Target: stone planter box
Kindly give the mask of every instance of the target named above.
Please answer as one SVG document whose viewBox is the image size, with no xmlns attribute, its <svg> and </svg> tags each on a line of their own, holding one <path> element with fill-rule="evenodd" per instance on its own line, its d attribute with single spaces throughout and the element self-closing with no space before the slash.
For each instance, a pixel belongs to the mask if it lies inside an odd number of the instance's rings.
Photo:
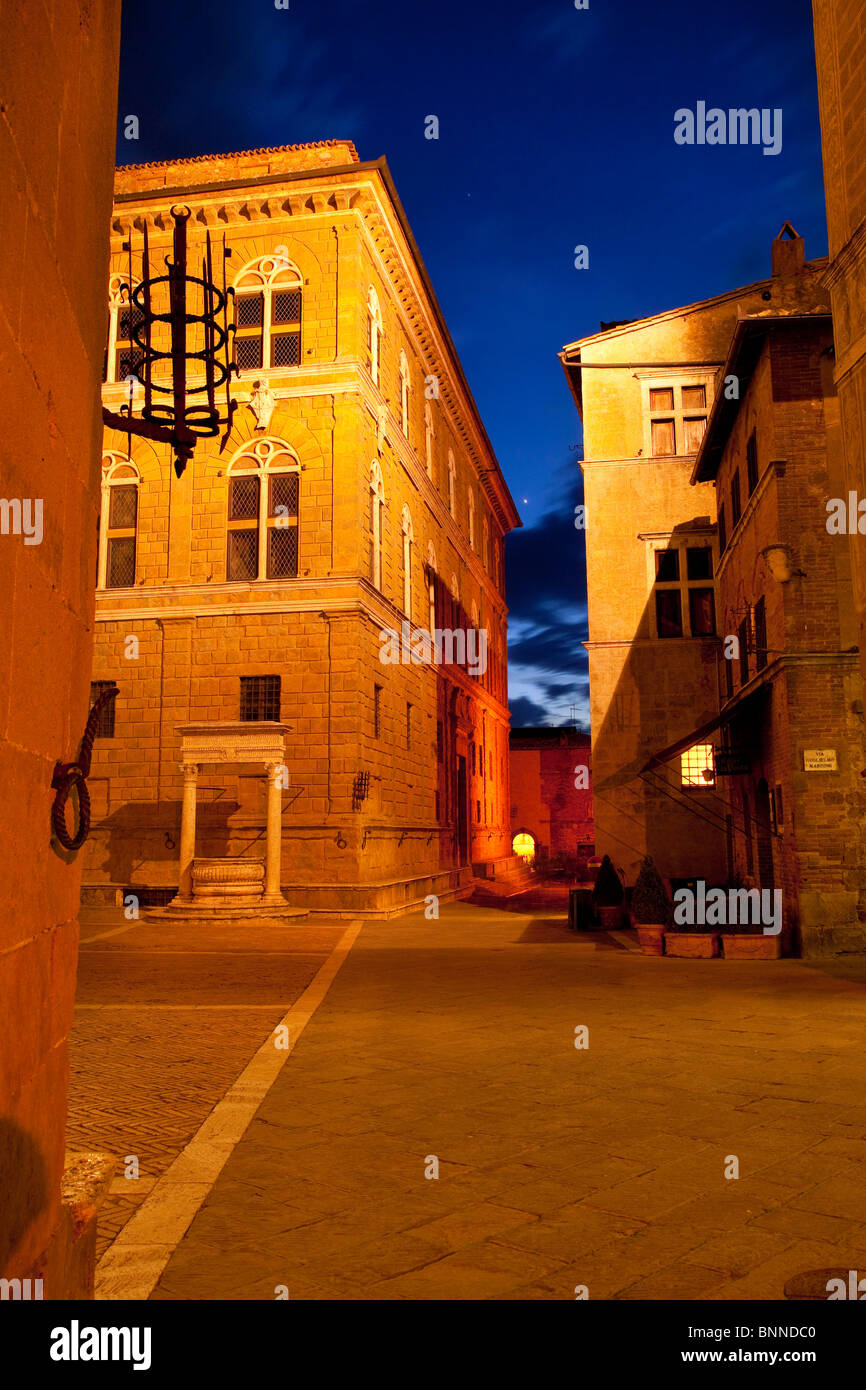
<svg viewBox="0 0 866 1390">
<path fill-rule="evenodd" d="M 755 960 L 760 959 L 779 959 L 781 952 L 781 934 L 774 935 L 759 933 L 721 933 L 723 955 L 727 959 Z"/>
<path fill-rule="evenodd" d="M 598 905 L 596 910 L 601 930 L 614 930 L 620 928 L 623 924 L 623 909 L 622 905 L 612 906 L 604 906 Z"/>
<path fill-rule="evenodd" d="M 220 900 L 240 898 L 253 901 L 262 896 L 264 889 L 265 865 L 262 859 L 219 859 L 197 858 L 192 861 L 191 873 L 193 898 L 197 900 Z"/>
<path fill-rule="evenodd" d="M 719 954 L 719 934 L 712 932 L 669 932 L 664 933 L 665 955 L 686 958 L 712 958 Z"/>
<path fill-rule="evenodd" d="M 635 921 L 634 925 L 637 932 L 642 954 L 660 956 L 664 954 L 664 944 L 665 928 L 664 924 L 647 924 Z"/>
</svg>

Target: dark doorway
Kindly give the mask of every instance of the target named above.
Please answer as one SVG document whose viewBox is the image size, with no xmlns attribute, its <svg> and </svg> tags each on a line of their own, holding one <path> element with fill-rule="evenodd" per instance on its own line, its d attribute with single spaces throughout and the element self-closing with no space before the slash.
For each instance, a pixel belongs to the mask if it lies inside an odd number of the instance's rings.
<svg viewBox="0 0 866 1390">
<path fill-rule="evenodd" d="M 457 823 L 458 863 L 460 867 L 468 864 L 468 831 L 467 808 L 467 777 L 466 758 L 458 754 L 457 763 Z"/>
</svg>

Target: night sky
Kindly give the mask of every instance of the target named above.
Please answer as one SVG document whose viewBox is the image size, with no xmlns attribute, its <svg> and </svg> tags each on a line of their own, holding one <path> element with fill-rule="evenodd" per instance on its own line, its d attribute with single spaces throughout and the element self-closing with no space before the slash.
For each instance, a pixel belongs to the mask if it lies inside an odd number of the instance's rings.
<svg viewBox="0 0 866 1390">
<path fill-rule="evenodd" d="M 588 722 L 584 553 L 572 516 L 580 494 L 580 423 L 556 355 L 563 344 L 598 330 L 600 321 L 641 317 L 701 299 L 769 275 L 770 241 L 787 218 L 805 238 L 808 258 L 827 253 L 810 0 L 728 0 L 727 4 L 695 5 L 694 0 L 589 0 L 588 10 L 575 10 L 574 0 L 443 0 L 410 4 L 403 0 L 290 0 L 289 10 L 276 9 L 273 0 L 173 0 L 170 5 L 124 0 L 117 162 L 126 163 L 332 138 L 352 139 L 362 160 L 386 156 L 490 438 L 525 524 L 507 543 L 512 724 Z M 674 111 L 703 101 L 709 106 L 783 109 L 783 146 L 775 157 L 756 146 L 678 146 L 674 140 Z M 125 115 L 139 118 L 139 140 L 123 139 Z M 425 116 L 439 117 L 439 141 L 424 139 Z M 576 245 L 589 247 L 589 269 L 574 269 Z"/>
</svg>

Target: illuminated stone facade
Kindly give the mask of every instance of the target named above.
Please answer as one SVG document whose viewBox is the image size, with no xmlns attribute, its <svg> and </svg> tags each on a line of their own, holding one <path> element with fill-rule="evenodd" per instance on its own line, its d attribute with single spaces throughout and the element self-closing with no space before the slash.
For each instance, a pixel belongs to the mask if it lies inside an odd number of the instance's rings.
<svg viewBox="0 0 866 1390">
<path fill-rule="evenodd" d="M 833 316 L 836 358 L 835 375 L 839 401 L 846 487 L 866 499 L 866 142 L 866 44 L 864 40 L 863 7 L 859 0 L 813 0 L 814 26 L 830 262 L 825 282 L 829 291 Z M 858 533 L 850 540 L 852 573 L 858 620 L 861 669 L 866 679 L 866 563 L 862 538 Z"/>
<path fill-rule="evenodd" d="M 718 501 L 720 558 L 715 577 L 723 646 L 721 704 L 723 758 L 728 757 L 730 773 L 718 780 L 724 804 L 729 874 L 746 887 L 782 891 L 784 951 L 808 954 L 865 949 L 866 935 L 861 918 L 866 874 L 863 702 L 847 533 L 837 531 L 827 504 L 843 498 L 847 510 L 838 400 L 834 379 L 833 329 L 826 286 L 804 262 L 804 241 L 787 225 L 773 246 L 774 275 L 771 307 L 739 318 L 722 374 L 738 382 L 737 396 L 718 394 L 693 474 L 698 486 L 714 481 Z"/>
<path fill-rule="evenodd" d="M 779 295 L 779 280 L 768 279 L 690 306 L 632 322 L 603 326 L 602 332 L 567 346 L 560 356 L 583 421 L 587 554 L 590 694 L 596 853 L 608 854 L 630 884 L 635 881 L 642 856 L 650 853 L 668 879 L 724 881 L 727 871 L 724 805 L 712 773 L 714 733 L 701 738 L 697 732 L 718 717 L 721 669 L 715 573 L 718 561 L 717 498 L 712 483 L 690 483 L 710 408 L 724 384 L 722 371 L 738 316 L 767 310 Z M 688 741 L 676 758 L 653 763 L 653 755 L 684 739 Z M 813 285 L 827 265 L 814 261 L 803 275 Z"/>
<path fill-rule="evenodd" d="M 134 279 L 145 222 L 154 263 L 170 250 L 170 207 L 188 205 L 191 260 L 201 256 L 206 228 L 235 295 L 238 410 L 226 442 L 204 440 L 179 480 L 167 447 L 106 432 L 94 679 L 119 683 L 113 736 L 96 739 L 92 786 L 97 813 L 86 875 L 89 895 L 175 886 L 182 791 L 179 725 L 267 718 L 288 724 L 288 787 L 283 796 L 283 890 L 291 904 L 348 914 L 394 913 L 469 884 L 472 866 L 510 857 L 504 539 L 517 517 L 383 160 L 362 164 L 351 144 L 331 142 L 119 169 L 112 232 L 111 310 L 104 401 L 116 410 L 128 396 L 129 324 L 120 293 L 131 243 Z M 260 773 L 225 767 L 199 777 L 198 855 L 262 855 L 266 789 Z M 461 633 L 438 666 L 411 633 L 432 627 Z"/>
</svg>

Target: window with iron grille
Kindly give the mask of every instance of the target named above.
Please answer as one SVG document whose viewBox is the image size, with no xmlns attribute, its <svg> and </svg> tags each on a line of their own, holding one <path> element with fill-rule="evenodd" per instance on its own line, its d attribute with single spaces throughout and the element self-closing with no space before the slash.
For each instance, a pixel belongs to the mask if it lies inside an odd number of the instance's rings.
<svg viewBox="0 0 866 1390">
<path fill-rule="evenodd" d="M 236 365 L 241 372 L 271 367 L 277 368 L 299 366 L 301 359 L 301 314 L 302 292 L 299 284 L 284 287 L 268 282 L 260 289 L 237 289 L 235 297 L 235 329 L 234 348 Z M 262 284 L 261 273 L 251 266 L 241 278 Z"/>
<path fill-rule="evenodd" d="M 756 435 L 755 431 L 753 430 L 747 442 L 747 478 L 748 492 L 750 497 L 757 485 L 758 479 L 758 461 Z"/>
<path fill-rule="evenodd" d="M 229 478 L 229 499 L 227 534 L 227 580 L 232 581 L 255 580 L 258 576 L 260 479 L 253 475 L 241 475 Z"/>
<path fill-rule="evenodd" d="M 382 688 L 379 684 L 374 684 L 373 714 L 374 730 L 374 737 L 378 740 L 381 736 L 381 702 Z"/>
<path fill-rule="evenodd" d="M 135 376 L 138 368 L 144 359 L 144 352 L 135 342 L 132 336 L 133 330 L 145 321 L 143 312 L 134 306 L 117 309 L 117 321 L 115 343 L 115 358 L 114 381 L 123 383 L 129 375 Z"/>
<path fill-rule="evenodd" d="M 114 484 L 109 487 L 109 497 L 105 586 L 109 588 L 130 587 L 135 584 L 138 488 L 136 484 Z"/>
<path fill-rule="evenodd" d="M 735 468 L 733 472 L 731 484 L 731 496 L 732 526 L 735 528 L 741 516 L 741 503 L 740 480 L 739 469 Z"/>
<path fill-rule="evenodd" d="M 296 472 L 271 474 L 269 478 L 269 497 L 267 569 L 268 578 L 298 577 L 299 493 L 300 474 Z"/>
<path fill-rule="evenodd" d="M 95 738 L 113 738 L 115 734 L 115 710 L 117 699 L 106 702 L 100 711 L 97 721 L 95 733 Z M 116 681 L 95 681 L 90 684 L 90 708 L 92 709 L 98 699 L 106 689 L 114 688 Z"/>
<path fill-rule="evenodd" d="M 765 599 L 763 594 L 757 601 L 754 607 L 754 627 L 756 670 L 760 671 L 766 668 L 767 662 L 767 640 Z"/>
<path fill-rule="evenodd" d="M 251 293 L 238 293 L 235 298 L 235 324 L 234 349 L 235 361 L 240 371 L 260 368 L 263 364 L 264 308 L 264 293 L 260 291 Z"/>
<path fill-rule="evenodd" d="M 281 677 L 277 675 L 240 677 L 240 720 L 245 721 L 279 721 L 281 706 Z"/>
</svg>

